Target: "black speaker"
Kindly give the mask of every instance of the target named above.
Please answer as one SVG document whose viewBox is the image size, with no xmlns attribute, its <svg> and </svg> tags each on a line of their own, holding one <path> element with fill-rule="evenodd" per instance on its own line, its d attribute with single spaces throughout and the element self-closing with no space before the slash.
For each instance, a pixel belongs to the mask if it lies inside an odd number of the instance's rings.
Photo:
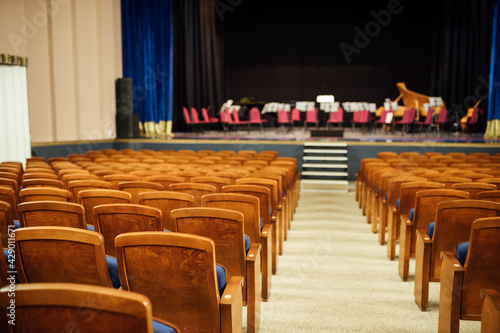
<svg viewBox="0 0 500 333">
<path fill-rule="evenodd" d="M 116 80 L 116 103 L 117 113 L 129 114 L 133 114 L 133 93 L 132 78 L 120 78 Z"/>
<path fill-rule="evenodd" d="M 116 130 L 117 138 L 133 138 L 134 136 L 134 119 L 133 114 L 117 113 L 116 116 Z"/>
<path fill-rule="evenodd" d="M 116 130 L 117 138 L 130 138 L 134 137 L 134 129 L 133 106 L 133 101 L 132 78 L 119 78 L 116 81 L 115 89 L 116 87 Z"/>
<path fill-rule="evenodd" d="M 311 137 L 343 137 L 344 130 L 342 129 L 331 129 L 327 130 L 311 130 Z"/>
</svg>

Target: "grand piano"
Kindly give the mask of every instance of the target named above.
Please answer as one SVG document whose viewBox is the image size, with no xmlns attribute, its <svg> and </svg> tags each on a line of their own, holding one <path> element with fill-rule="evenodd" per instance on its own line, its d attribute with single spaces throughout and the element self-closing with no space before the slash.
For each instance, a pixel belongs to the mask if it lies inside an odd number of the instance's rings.
<svg viewBox="0 0 500 333">
<path fill-rule="evenodd" d="M 407 108 L 413 108 L 418 109 L 418 113 L 417 113 L 420 117 L 424 117 L 428 114 L 424 106 L 424 103 L 429 103 L 429 96 L 411 91 L 406 86 L 405 82 L 397 82 L 396 85 L 400 93 L 399 97 L 394 101 L 397 102 L 401 99 L 403 100 L 404 106 L 398 106 L 398 109 L 394 111 L 394 117 L 402 117 L 404 113 Z M 378 108 L 376 112 L 376 116 L 380 116 L 384 108 L 383 106 Z M 438 114 L 441 109 L 445 107 L 443 102 L 443 105 L 439 107 L 435 107 L 435 113 L 433 114 Z"/>
</svg>

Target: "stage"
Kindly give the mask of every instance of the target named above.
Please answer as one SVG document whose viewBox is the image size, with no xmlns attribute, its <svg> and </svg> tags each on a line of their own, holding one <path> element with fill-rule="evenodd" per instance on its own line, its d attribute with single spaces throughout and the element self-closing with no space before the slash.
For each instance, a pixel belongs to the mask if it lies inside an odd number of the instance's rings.
<svg viewBox="0 0 500 333">
<path fill-rule="evenodd" d="M 467 153 L 474 152 L 500 153 L 500 140 L 485 140 L 482 133 L 469 134 L 461 132 L 404 133 L 400 131 L 386 132 L 380 129 L 350 128 L 345 128 L 340 136 L 321 136 L 311 137 L 311 131 L 322 130 L 326 128 L 311 128 L 297 127 L 291 128 L 274 127 L 261 130 L 257 128 L 241 128 L 237 130 L 225 131 L 210 131 L 182 133 L 176 133 L 171 137 L 148 137 L 93 141 L 42 143 L 32 143 L 32 152 L 38 156 L 46 157 L 65 156 L 75 153 L 83 154 L 90 150 L 99 150 L 104 148 L 125 149 L 151 149 L 155 150 L 168 149 L 176 150 L 185 149 L 199 150 L 208 149 L 217 151 L 222 150 L 253 150 L 257 151 L 268 150 L 275 150 L 282 156 L 293 157 L 297 159 L 297 166 L 301 172 L 304 161 L 304 153 L 306 146 L 311 144 L 324 145 L 332 144 L 342 148 L 345 152 L 347 179 L 351 181 L 355 179 L 355 174 L 358 170 L 361 158 L 375 157 L 379 151 L 393 151 L 397 152 L 414 151 L 419 153 L 430 152 L 440 152 L 444 153 L 458 151 Z M 339 131 L 333 134 L 339 135 Z"/>
</svg>

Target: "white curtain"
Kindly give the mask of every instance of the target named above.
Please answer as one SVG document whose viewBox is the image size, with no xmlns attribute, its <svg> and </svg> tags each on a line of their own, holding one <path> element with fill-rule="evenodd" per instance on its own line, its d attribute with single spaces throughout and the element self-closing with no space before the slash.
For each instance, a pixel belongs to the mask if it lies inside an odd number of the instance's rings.
<svg viewBox="0 0 500 333">
<path fill-rule="evenodd" d="M 21 58 L 2 54 L 0 60 L 0 161 L 18 161 L 24 163 L 26 162 L 26 158 L 31 157 L 31 144 L 29 122 L 27 76 L 26 58 Z"/>
</svg>

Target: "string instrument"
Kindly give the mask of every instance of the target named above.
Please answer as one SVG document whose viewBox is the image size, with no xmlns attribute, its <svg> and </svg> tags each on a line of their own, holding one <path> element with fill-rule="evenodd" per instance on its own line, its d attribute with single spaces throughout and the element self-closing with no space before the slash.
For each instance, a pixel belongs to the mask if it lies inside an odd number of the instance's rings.
<svg viewBox="0 0 500 333">
<path fill-rule="evenodd" d="M 461 118 L 460 124 L 462 129 L 462 131 L 466 132 L 469 130 L 467 125 L 468 125 L 469 122 L 474 115 L 474 111 L 475 111 L 482 100 L 480 98 L 477 103 L 471 108 L 468 109 L 467 113 L 468 114 Z M 477 111 L 475 116 L 476 118 L 477 116 Z M 475 120 L 472 121 L 475 123 Z"/>
</svg>

